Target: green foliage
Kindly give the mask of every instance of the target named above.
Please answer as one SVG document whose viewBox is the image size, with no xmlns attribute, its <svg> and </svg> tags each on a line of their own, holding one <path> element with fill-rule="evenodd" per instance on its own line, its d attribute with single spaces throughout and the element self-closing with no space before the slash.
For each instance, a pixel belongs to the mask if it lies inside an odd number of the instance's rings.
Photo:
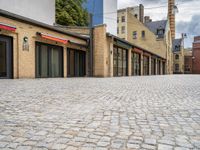
<svg viewBox="0 0 200 150">
<path fill-rule="evenodd" d="M 86 10 L 86 9 L 83 8 L 82 5 L 85 1 L 86 0 L 56 0 L 56 23 L 63 25 L 72 26 L 87 26 L 88 24 L 88 14 Z"/>
</svg>

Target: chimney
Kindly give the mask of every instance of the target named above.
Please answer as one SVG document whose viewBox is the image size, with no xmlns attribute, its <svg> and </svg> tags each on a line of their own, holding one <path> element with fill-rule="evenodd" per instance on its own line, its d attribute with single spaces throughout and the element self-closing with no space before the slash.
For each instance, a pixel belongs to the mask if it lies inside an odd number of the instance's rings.
<svg viewBox="0 0 200 150">
<path fill-rule="evenodd" d="M 174 10 L 175 0 L 168 0 L 168 18 L 169 20 L 171 33 L 172 39 L 175 39 L 175 14 Z"/>
<path fill-rule="evenodd" d="M 139 18 L 140 22 L 144 23 L 144 7 L 141 3 L 139 6 L 139 16 L 140 14 Z"/>
<path fill-rule="evenodd" d="M 152 19 L 150 19 L 150 16 L 145 16 L 144 19 L 144 23 L 147 23 L 152 22 Z"/>
</svg>

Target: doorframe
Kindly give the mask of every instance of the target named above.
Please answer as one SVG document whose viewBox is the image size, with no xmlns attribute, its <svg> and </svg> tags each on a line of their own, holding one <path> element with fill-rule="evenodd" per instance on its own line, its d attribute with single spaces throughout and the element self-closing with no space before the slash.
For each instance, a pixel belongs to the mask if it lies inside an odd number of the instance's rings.
<svg viewBox="0 0 200 150">
<path fill-rule="evenodd" d="M 13 65 L 14 67 L 13 54 L 13 37 L 0 34 L 0 40 L 5 41 L 6 43 L 6 58 L 7 56 L 6 60 L 7 62 L 6 66 L 7 76 L 5 77 L 0 77 L 0 79 L 13 79 L 13 75 L 14 71 L 12 70 L 14 70 Z"/>
</svg>

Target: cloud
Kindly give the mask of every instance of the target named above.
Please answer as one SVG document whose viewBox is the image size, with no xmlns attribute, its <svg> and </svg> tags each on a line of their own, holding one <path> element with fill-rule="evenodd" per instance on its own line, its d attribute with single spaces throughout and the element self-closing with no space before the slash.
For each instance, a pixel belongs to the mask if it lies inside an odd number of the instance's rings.
<svg viewBox="0 0 200 150">
<path fill-rule="evenodd" d="M 196 15 L 193 15 L 191 20 L 187 22 L 183 21 L 178 22 L 177 25 L 177 34 L 181 35 L 179 34 L 182 33 L 186 33 L 188 37 L 187 38 L 186 40 L 185 38 L 185 46 L 187 47 L 191 47 L 192 45 L 193 37 L 199 35 L 200 35 L 200 14 Z"/>
</svg>

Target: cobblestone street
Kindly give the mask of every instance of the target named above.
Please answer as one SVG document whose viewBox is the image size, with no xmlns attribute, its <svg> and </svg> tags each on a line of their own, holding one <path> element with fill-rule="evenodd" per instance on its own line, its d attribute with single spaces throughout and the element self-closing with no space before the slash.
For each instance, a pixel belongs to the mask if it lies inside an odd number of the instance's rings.
<svg viewBox="0 0 200 150">
<path fill-rule="evenodd" d="M 0 80 L 0 150 L 7 150 L 13 149 L 22 150 L 37 150 L 54 149 L 79 150 L 103 150 L 110 149 L 114 150 L 137 149 L 179 150 L 196 149 L 200 149 L 200 76 L 185 75 L 176 75 L 174 76 L 158 76 L 136 77 L 108 78 L 72 78 L 62 79 Z"/>
</svg>

